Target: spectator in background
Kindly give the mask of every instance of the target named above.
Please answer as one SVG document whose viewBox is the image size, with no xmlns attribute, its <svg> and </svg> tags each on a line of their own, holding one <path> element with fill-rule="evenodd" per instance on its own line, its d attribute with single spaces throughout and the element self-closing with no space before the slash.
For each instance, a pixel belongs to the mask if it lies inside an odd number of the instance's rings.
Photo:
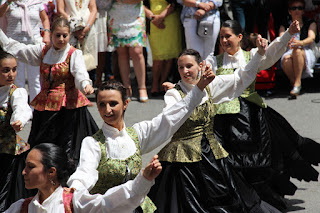
<svg viewBox="0 0 320 213">
<path fill-rule="evenodd" d="M 146 29 L 144 8 L 142 0 L 118 0 L 113 2 L 112 6 L 108 13 L 108 38 L 109 44 L 117 49 L 118 58 L 119 64 L 118 62 L 122 82 L 126 89 L 128 98 L 132 98 L 132 94 L 130 74 L 130 58 L 132 59 L 134 70 L 138 84 L 139 98 L 139 102 L 148 102 L 148 97 L 146 85 L 146 74 L 145 59 L 143 53 L 143 49 L 146 45 Z"/>
<path fill-rule="evenodd" d="M 37 44 L 43 42 L 50 45 L 50 23 L 43 4 L 41 0 L 8 0 L 0 6 L 0 17 L 5 16 L 7 23 L 6 29 L 3 29 L 6 33 L 7 36 L 22 43 L 27 44 Z M 40 91 L 41 87 L 40 82 L 40 70 L 39 66 L 34 66 L 26 64 L 22 62 L 18 59 L 17 77 L 15 81 L 16 86 L 20 87 L 25 88 L 26 77 L 28 79 L 29 101 L 30 103 Z M 43 38 L 40 32 L 40 28 L 43 28 Z"/>
<path fill-rule="evenodd" d="M 95 22 L 97 13 L 96 0 L 56 0 L 57 4 L 57 13 L 65 18 L 70 22 L 71 32 L 70 44 L 82 50 L 87 70 L 90 71 L 96 69 L 98 62 L 97 40 L 96 29 L 94 23 Z"/>
<path fill-rule="evenodd" d="M 151 48 L 153 61 L 152 72 L 152 80 L 151 95 L 154 96 L 164 95 L 164 88 L 160 85 L 166 81 L 171 70 L 174 58 L 177 58 L 182 49 L 180 15 L 180 9 L 177 4 L 177 3 L 170 0 L 145 0 L 145 10 L 146 16 L 150 21 L 150 31 L 148 36 Z"/>
<path fill-rule="evenodd" d="M 288 0 L 288 11 L 291 17 L 291 20 L 287 22 L 290 23 L 296 20 L 300 22 L 299 23 L 301 30 L 300 32 L 295 34 L 295 39 L 290 43 L 289 43 L 287 52 L 282 56 L 281 60 L 281 64 L 284 72 L 289 79 L 292 86 L 292 90 L 290 92 L 290 99 L 295 98 L 300 94 L 301 86 L 301 79 L 304 78 L 313 76 L 313 68 L 316 62 L 319 51 L 318 47 L 315 45 L 319 40 L 317 25 L 315 21 L 311 19 L 306 18 L 304 15 L 305 4 L 304 0 Z M 279 31 L 281 36 L 283 34 L 288 25 L 284 25 L 286 26 L 281 26 Z"/>
<path fill-rule="evenodd" d="M 181 21 L 183 24 L 185 33 L 186 45 L 187 49 L 193 49 L 197 50 L 200 54 L 202 58 L 206 58 L 210 53 L 214 52 L 216 43 L 220 28 L 220 14 L 218 8 L 222 6 L 223 0 L 182 0 L 182 2 L 179 1 L 177 2 L 183 4 L 183 8 L 181 14 Z M 204 35 L 201 33 L 198 34 L 198 21 L 207 21 L 209 30 L 213 34 Z"/>
</svg>

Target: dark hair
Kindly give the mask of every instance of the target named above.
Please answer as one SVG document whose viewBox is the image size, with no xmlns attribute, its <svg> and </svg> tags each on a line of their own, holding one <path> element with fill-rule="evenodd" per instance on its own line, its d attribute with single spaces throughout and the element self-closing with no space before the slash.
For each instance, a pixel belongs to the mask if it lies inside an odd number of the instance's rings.
<svg viewBox="0 0 320 213">
<path fill-rule="evenodd" d="M 60 147 L 54 144 L 50 143 L 42 143 L 36 146 L 32 149 L 36 149 L 40 151 L 42 155 L 42 158 L 41 163 L 42 163 L 44 167 L 44 171 L 46 171 L 52 167 L 56 168 L 57 179 L 61 186 L 66 186 L 66 183 L 69 177 L 75 170 L 75 166 L 72 159 L 68 159 L 66 152 Z"/>
<path fill-rule="evenodd" d="M 305 7 L 305 1 L 303 0 L 288 0 L 288 5 L 289 7 L 293 4 L 297 2 L 298 2 L 304 5 L 302 6 Z"/>
<path fill-rule="evenodd" d="M 98 94 L 100 91 L 109 90 L 115 90 L 120 92 L 123 103 L 127 100 L 126 89 L 121 82 L 114 80 L 107 80 L 109 81 L 105 81 L 102 85 L 98 87 L 98 89 L 96 93 L 96 100 L 98 95 Z"/>
<path fill-rule="evenodd" d="M 67 27 L 69 30 L 70 33 L 70 25 L 67 19 L 61 16 L 60 16 L 56 18 L 55 18 L 51 26 L 51 32 L 53 32 L 56 28 L 57 27 Z"/>
<path fill-rule="evenodd" d="M 4 59 L 8 59 L 12 58 L 16 60 L 16 59 L 13 55 L 9 53 L 4 51 L 0 51 L 0 62 Z"/>
<path fill-rule="evenodd" d="M 221 26 L 222 27 L 226 27 L 230 28 L 235 35 L 244 34 L 243 31 L 242 27 L 241 26 L 238 21 L 234 20 L 228 20 L 224 22 L 223 22 Z"/>
<path fill-rule="evenodd" d="M 184 50 L 180 53 L 178 58 L 181 58 L 179 57 L 187 55 L 192 56 L 194 56 L 195 60 L 199 65 L 201 61 L 202 63 L 202 59 L 198 51 L 197 51 L 193 49 L 186 49 Z"/>
</svg>

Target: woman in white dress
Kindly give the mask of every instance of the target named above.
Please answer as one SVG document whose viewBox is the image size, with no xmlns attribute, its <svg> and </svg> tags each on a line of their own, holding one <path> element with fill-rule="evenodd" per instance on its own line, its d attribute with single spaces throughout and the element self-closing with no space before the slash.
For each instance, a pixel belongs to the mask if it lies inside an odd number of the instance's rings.
<svg viewBox="0 0 320 213">
<path fill-rule="evenodd" d="M 90 71 L 96 68 L 98 61 L 97 43 L 96 30 L 94 23 L 96 18 L 97 13 L 96 0 L 56 0 L 57 4 L 57 13 L 63 16 L 70 22 L 71 32 L 70 44 L 77 48 L 81 48 L 85 59 L 87 70 Z M 79 43 L 81 47 L 78 46 Z"/>
</svg>

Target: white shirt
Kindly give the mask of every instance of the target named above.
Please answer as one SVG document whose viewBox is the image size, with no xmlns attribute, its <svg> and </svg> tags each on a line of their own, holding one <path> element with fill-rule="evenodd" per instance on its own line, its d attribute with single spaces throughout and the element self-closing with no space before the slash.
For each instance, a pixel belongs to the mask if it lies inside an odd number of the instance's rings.
<svg viewBox="0 0 320 213">
<path fill-rule="evenodd" d="M 40 66 L 41 62 L 41 54 L 43 49 L 45 45 L 44 43 L 32 45 L 26 45 L 7 37 L 0 28 L 0 44 L 4 50 L 10 53 L 16 57 L 19 61 L 35 66 Z M 70 73 L 74 76 L 75 80 L 75 84 L 76 88 L 82 91 L 88 84 L 92 85 L 92 81 L 90 80 L 89 75 L 86 69 L 85 63 L 82 55 L 82 51 L 77 49 L 71 56 L 70 61 Z M 66 59 L 71 46 L 68 43 L 64 49 L 56 50 L 52 46 L 44 57 L 43 59 L 43 63 L 51 64 L 51 65 L 64 62 Z"/>
<path fill-rule="evenodd" d="M 150 181 L 144 178 L 140 171 L 138 176 L 133 180 L 112 188 L 107 191 L 104 195 L 99 194 L 91 195 L 86 189 L 82 189 L 76 190 L 74 192 L 72 201 L 73 207 L 75 213 L 108 213 L 127 213 L 131 212 L 143 202 L 145 196 L 146 196 L 154 182 L 155 181 Z M 63 188 L 60 186 L 41 204 L 39 200 L 39 193 L 33 198 L 28 207 L 28 213 L 64 213 L 65 211 L 63 200 Z M 21 199 L 11 205 L 10 208 L 5 211 L 5 213 L 19 213 L 24 199 Z"/>
<path fill-rule="evenodd" d="M 27 31 L 22 31 L 22 19 L 24 19 L 24 9 L 20 6 L 19 6 L 13 1 L 10 5 L 8 10 L 5 15 L 6 15 L 7 23 L 7 27 L 6 31 L 8 36 L 9 37 L 23 43 L 28 44 L 33 44 L 42 42 L 42 38 L 40 33 L 40 29 L 42 26 L 42 22 L 40 16 L 40 12 L 44 10 L 45 9 L 43 3 L 40 2 L 36 4 L 34 4 L 27 6 L 27 11 L 28 17 L 30 21 L 32 33 L 32 36 L 29 35 Z M 27 1 L 21 1 L 22 3 L 24 2 L 25 3 Z"/>
<path fill-rule="evenodd" d="M 281 37 L 277 37 L 268 47 L 265 53 L 265 55 L 262 59 L 258 67 L 256 72 L 259 72 L 270 67 L 276 63 L 286 51 L 287 45 L 292 36 L 287 30 Z M 226 52 L 224 52 L 223 61 L 223 68 L 243 68 L 245 67 L 247 63 L 244 56 L 243 51 L 241 48 L 238 52 L 233 55 L 230 55 Z M 214 73 L 217 69 L 217 63 L 216 58 L 212 53 L 206 58 L 206 62 L 211 64 L 211 66 L 212 64 Z M 257 53 L 258 49 L 259 48 L 254 48 L 250 50 L 250 54 L 251 58 Z"/>
<path fill-rule="evenodd" d="M 172 136 L 187 119 L 195 108 L 195 107 L 199 105 L 205 93 L 195 86 L 185 98 L 151 120 L 149 121 L 144 121 L 134 124 L 133 127 L 137 133 L 140 144 L 141 155 L 147 153 L 153 150 L 159 146 L 167 143 Z M 98 173 L 97 168 L 101 158 L 101 150 L 98 142 L 93 137 L 86 137 L 82 142 L 80 154 L 80 160 L 76 172 L 72 174 L 67 183 L 70 187 L 79 188 L 84 187 L 89 190 L 95 185 L 98 179 Z M 125 159 L 131 156 L 135 153 L 136 149 L 134 142 L 128 135 L 124 127 L 120 132 L 107 124 L 103 124 L 102 128 L 106 141 L 106 150 L 107 156 L 116 159 Z"/>
<path fill-rule="evenodd" d="M 216 76 L 214 80 L 208 85 L 214 103 L 218 104 L 229 101 L 241 95 L 244 90 L 251 84 L 256 77 L 256 75 L 260 70 L 268 68 L 274 64 L 282 55 L 286 50 L 287 43 L 288 43 L 292 36 L 287 30 L 282 36 L 275 39 L 269 46 L 266 51 L 264 57 L 257 53 L 258 49 L 256 47 L 250 51 L 251 59 L 249 63 L 246 62 L 243 52 L 241 49 L 232 56 L 225 52 L 223 59 L 223 68 L 235 68 L 234 74 L 228 75 L 222 75 Z M 169 107 L 170 107 L 178 101 L 182 99 L 180 93 L 175 89 L 171 89 L 164 95 L 165 105 L 164 111 Z M 195 86 L 179 80 L 178 84 L 186 94 Z M 217 64 L 216 57 L 211 54 L 207 57 L 206 62 L 213 65 L 213 71 L 216 72 L 217 68 Z M 202 98 L 201 104 L 208 100 L 209 97 L 205 89 L 206 95 Z"/>
<path fill-rule="evenodd" d="M 28 103 L 28 96 L 27 91 L 23 88 L 17 88 L 13 93 L 11 97 L 10 104 L 12 108 L 13 112 L 12 117 L 11 115 L 10 123 L 15 122 L 13 121 L 19 120 L 21 121 L 23 126 L 32 118 L 32 111 Z M 0 87 L 0 107 L 6 108 L 8 106 L 9 96 L 11 85 L 9 86 L 4 86 Z"/>
</svg>

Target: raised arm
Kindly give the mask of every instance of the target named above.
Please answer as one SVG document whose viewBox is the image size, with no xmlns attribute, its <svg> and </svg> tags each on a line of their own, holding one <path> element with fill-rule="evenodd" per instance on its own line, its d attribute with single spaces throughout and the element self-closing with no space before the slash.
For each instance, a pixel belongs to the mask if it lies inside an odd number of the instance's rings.
<svg viewBox="0 0 320 213">
<path fill-rule="evenodd" d="M 150 121 L 145 121 L 137 123 L 133 126 L 137 132 L 140 143 L 141 149 L 141 153 L 144 154 L 149 152 L 160 146 L 165 144 L 187 119 L 193 111 L 200 103 L 205 94 L 204 89 L 214 78 L 214 75 L 212 71 L 206 71 L 202 74 L 201 78 L 196 86 L 180 101 L 175 104 L 171 107 L 161 113 Z"/>
<path fill-rule="evenodd" d="M 34 66 L 39 66 L 41 63 L 41 53 L 44 46 L 44 44 L 28 45 L 24 44 L 12 39 L 7 37 L 4 32 L 0 29 L 0 45 L 3 49 L 4 50 L 15 56 L 18 60 L 28 64 L 30 64 Z"/>
</svg>

